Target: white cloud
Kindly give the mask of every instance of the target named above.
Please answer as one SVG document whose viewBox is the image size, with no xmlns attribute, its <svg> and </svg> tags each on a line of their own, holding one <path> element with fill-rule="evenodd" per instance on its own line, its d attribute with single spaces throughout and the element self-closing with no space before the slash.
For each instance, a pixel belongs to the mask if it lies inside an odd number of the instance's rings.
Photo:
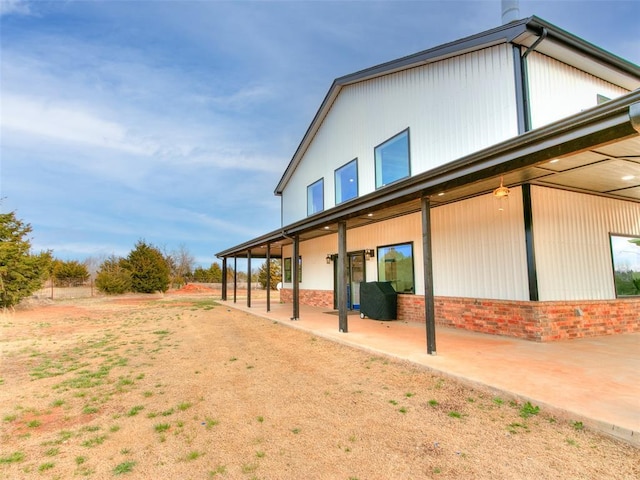
<svg viewBox="0 0 640 480">
<path fill-rule="evenodd" d="M 45 100 L 13 94 L 4 92 L 2 99 L 2 115 L 0 119 L 0 124 L 3 129 L 15 130 L 37 136 L 43 136 L 63 142 L 80 143 L 95 147 L 116 150 L 132 154 L 149 155 L 153 153 L 153 147 L 130 138 L 126 128 L 119 123 L 104 119 L 85 109 L 73 105 L 55 102 L 50 99 Z"/>
<path fill-rule="evenodd" d="M 13 14 L 26 15 L 30 15 L 31 13 L 29 5 L 26 0 L 0 0 L 0 17 L 3 16 Z"/>
</svg>

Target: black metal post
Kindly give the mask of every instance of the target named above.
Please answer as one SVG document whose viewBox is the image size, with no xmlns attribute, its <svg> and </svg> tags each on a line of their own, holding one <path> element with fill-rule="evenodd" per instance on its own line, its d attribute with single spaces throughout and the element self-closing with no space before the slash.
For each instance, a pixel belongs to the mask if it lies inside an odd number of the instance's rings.
<svg viewBox="0 0 640 480">
<path fill-rule="evenodd" d="M 271 270 L 270 247 L 270 243 L 267 243 L 266 248 L 266 269 L 267 273 L 266 286 L 267 291 L 266 294 L 267 308 L 267 312 L 270 312 L 270 304 L 271 282 Z"/>
<path fill-rule="evenodd" d="M 421 200 L 422 226 L 423 254 L 424 286 L 425 290 L 424 294 L 425 308 L 427 350 L 427 354 L 436 355 L 435 313 L 435 303 L 433 279 L 432 265 L 433 261 L 431 239 L 431 231 L 430 202 L 428 197 L 423 196 Z"/>
<path fill-rule="evenodd" d="M 221 288 L 221 297 L 223 301 L 227 301 L 227 257 L 223 257 L 222 264 L 222 280 L 221 278 L 222 283 Z"/>
<path fill-rule="evenodd" d="M 299 267 L 300 269 L 299 260 L 299 236 L 295 234 L 293 243 L 292 264 L 293 300 L 293 309 L 292 320 L 299 320 Z"/>
<path fill-rule="evenodd" d="M 251 250 L 249 249 L 247 253 L 247 307 L 251 308 L 251 285 L 252 287 L 251 280 Z"/>
<path fill-rule="evenodd" d="M 336 261 L 338 262 L 337 271 L 337 287 L 338 305 L 339 327 L 339 332 L 348 333 L 347 297 L 347 284 L 348 280 L 347 275 L 347 250 L 346 227 L 346 222 L 341 220 L 338 224 L 338 256 Z"/>
<path fill-rule="evenodd" d="M 237 257 L 234 256 L 234 280 L 233 299 L 234 303 L 238 302 L 237 301 Z"/>
</svg>

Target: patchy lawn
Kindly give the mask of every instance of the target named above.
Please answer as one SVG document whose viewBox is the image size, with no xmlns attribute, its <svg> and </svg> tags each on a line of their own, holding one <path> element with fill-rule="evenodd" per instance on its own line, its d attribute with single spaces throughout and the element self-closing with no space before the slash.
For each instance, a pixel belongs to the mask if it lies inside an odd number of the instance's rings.
<svg viewBox="0 0 640 480">
<path fill-rule="evenodd" d="M 453 478 L 496 479 L 532 478 L 547 479 L 640 478 L 640 450 L 585 430 L 581 426 L 550 417 L 534 405 L 517 403 L 480 390 L 472 389 L 418 367 L 337 344 L 294 329 L 218 305 L 206 295 L 177 295 L 79 299 L 54 302 L 0 315 L 0 345 L 2 362 L 0 373 L 0 478 L 15 479 L 121 478 L 152 479 L 392 479 Z"/>
</svg>

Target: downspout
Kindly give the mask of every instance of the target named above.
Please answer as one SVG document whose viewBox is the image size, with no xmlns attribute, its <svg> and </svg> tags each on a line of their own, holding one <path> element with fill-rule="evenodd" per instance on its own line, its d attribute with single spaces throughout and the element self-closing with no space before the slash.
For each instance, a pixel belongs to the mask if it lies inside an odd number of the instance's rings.
<svg viewBox="0 0 640 480">
<path fill-rule="evenodd" d="M 523 184 L 522 189 L 523 215 L 525 234 L 525 243 L 527 263 L 529 298 L 530 301 L 539 301 L 536 261 L 535 257 L 532 201 L 531 188 L 530 184 Z M 537 40 L 522 54 L 521 61 L 524 126 L 525 132 L 531 131 L 532 126 L 529 83 L 528 78 L 527 57 L 547 36 L 547 29 L 543 27 L 541 34 Z"/>
<path fill-rule="evenodd" d="M 530 131 L 531 129 L 531 116 L 529 92 L 528 72 L 527 65 L 527 58 L 530 53 L 534 51 L 541 42 L 546 38 L 548 33 L 547 29 L 543 27 L 541 34 L 537 40 L 522 54 L 521 58 L 522 80 L 522 86 L 524 110 L 525 132 Z"/>
</svg>

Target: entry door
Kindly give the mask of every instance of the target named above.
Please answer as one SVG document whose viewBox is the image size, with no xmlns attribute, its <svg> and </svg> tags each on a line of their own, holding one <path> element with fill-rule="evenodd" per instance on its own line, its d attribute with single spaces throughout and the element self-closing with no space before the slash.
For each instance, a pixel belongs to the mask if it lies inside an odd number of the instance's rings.
<svg viewBox="0 0 640 480">
<path fill-rule="evenodd" d="M 365 281 L 365 261 L 364 250 L 357 252 L 351 252 L 347 254 L 347 308 L 351 310 L 360 308 L 360 283 Z M 337 260 L 334 264 L 334 309 L 338 309 L 337 300 Z"/>
</svg>

